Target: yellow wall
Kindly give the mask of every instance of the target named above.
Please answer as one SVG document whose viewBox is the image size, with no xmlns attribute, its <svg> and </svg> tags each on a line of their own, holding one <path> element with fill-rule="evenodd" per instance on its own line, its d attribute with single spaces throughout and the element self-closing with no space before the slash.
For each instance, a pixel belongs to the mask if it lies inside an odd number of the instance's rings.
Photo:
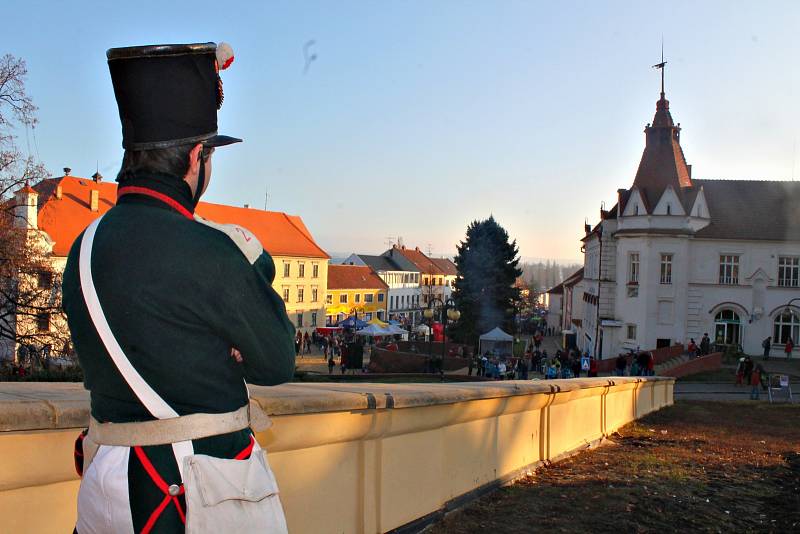
<svg viewBox="0 0 800 534">
<path fill-rule="evenodd" d="M 312 321 L 312 313 L 317 312 L 317 319 L 316 326 L 325 326 L 325 306 L 327 290 L 327 275 L 329 259 L 320 258 L 274 256 L 276 275 L 272 285 L 276 292 L 283 298 L 285 289 L 289 289 L 289 298 L 285 302 L 288 315 L 293 324 L 297 325 L 297 313 L 303 313 L 303 328 L 297 329 L 306 332 L 314 328 Z M 284 276 L 284 264 L 289 264 L 289 277 Z M 314 264 L 318 265 L 318 277 L 313 277 L 313 268 Z M 317 300 L 313 301 L 313 288 L 317 288 Z M 304 276 L 300 277 L 300 265 L 304 265 Z M 303 289 L 303 301 L 299 302 L 300 289 Z"/>
<path fill-rule="evenodd" d="M 520 381 L 450 384 L 288 384 L 272 388 L 251 387 L 251 394 L 273 418 L 274 426 L 256 437 L 269 452 L 268 459 L 277 477 L 290 533 L 376 533 L 391 530 L 442 508 L 448 501 L 488 483 L 511 480 L 544 461 L 557 459 L 597 441 L 633 419 L 672 403 L 674 379 L 618 377 L 540 382 Z M 72 442 L 88 415 L 88 397 L 79 384 L 1 384 L 0 389 L 0 531 L 43 534 L 72 531 L 78 482 L 72 466 Z"/>
<path fill-rule="evenodd" d="M 331 298 L 331 303 L 326 305 L 326 315 L 336 317 L 341 313 L 347 316 L 351 315 L 354 308 L 357 308 L 359 318 L 364 319 L 364 313 L 373 313 L 373 318 L 377 317 L 377 311 L 383 311 L 383 320 L 386 320 L 388 315 L 388 289 L 329 289 L 328 292 Z M 372 295 L 373 301 L 372 303 L 365 302 L 365 295 Z M 347 303 L 340 303 L 341 295 L 347 295 Z M 383 301 L 379 303 L 378 298 L 378 294 L 383 295 Z M 355 294 L 359 295 L 359 302 L 355 301 Z"/>
</svg>

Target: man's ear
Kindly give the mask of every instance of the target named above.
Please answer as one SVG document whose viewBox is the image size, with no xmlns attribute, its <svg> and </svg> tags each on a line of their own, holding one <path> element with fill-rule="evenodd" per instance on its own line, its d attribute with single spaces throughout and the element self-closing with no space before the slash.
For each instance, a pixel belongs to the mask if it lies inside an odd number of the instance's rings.
<svg viewBox="0 0 800 534">
<path fill-rule="evenodd" d="M 190 179 L 194 176 L 195 182 L 199 174 L 200 160 L 200 156 L 202 149 L 202 144 L 199 143 L 193 147 L 188 156 L 189 160 L 189 164 L 185 178 L 186 179 Z"/>
</svg>

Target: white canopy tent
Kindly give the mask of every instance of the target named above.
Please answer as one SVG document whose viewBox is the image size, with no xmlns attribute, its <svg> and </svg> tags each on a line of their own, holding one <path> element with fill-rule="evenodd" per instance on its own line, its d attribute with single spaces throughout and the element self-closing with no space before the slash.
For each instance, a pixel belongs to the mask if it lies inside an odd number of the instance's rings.
<svg viewBox="0 0 800 534">
<path fill-rule="evenodd" d="M 514 338 L 496 326 L 494 329 L 480 336 L 479 345 L 479 351 L 482 356 L 487 351 L 499 356 L 506 355 L 511 356 L 513 353 L 513 344 Z"/>
<path fill-rule="evenodd" d="M 379 326 L 375 324 L 371 324 L 366 327 L 360 330 L 356 331 L 356 335 L 363 336 L 385 336 L 392 335 L 388 328 L 384 328 Z"/>
</svg>

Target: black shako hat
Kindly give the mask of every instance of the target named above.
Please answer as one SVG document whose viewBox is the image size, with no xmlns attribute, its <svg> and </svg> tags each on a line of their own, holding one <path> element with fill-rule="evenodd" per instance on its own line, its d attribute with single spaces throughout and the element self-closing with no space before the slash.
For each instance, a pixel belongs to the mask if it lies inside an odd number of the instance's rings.
<svg viewBox="0 0 800 534">
<path fill-rule="evenodd" d="M 233 137 L 217 135 L 217 110 L 222 106 L 223 94 L 219 70 L 227 68 L 233 62 L 233 52 L 229 45 L 210 43 L 151 45 L 108 49 L 106 54 L 122 126 L 123 148 L 127 150 L 145 150 L 166 148 L 181 145 L 201 143 L 209 148 L 243 141 Z"/>
</svg>

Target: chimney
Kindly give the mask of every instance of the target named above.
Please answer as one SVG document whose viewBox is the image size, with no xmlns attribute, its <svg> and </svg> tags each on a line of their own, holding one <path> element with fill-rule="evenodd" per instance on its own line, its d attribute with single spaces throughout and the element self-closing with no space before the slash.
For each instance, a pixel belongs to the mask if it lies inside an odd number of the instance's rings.
<svg viewBox="0 0 800 534">
<path fill-rule="evenodd" d="M 96 212 L 99 210 L 99 191 L 93 188 L 90 192 L 90 207 L 91 211 Z"/>
<path fill-rule="evenodd" d="M 15 193 L 14 226 L 18 228 L 38 229 L 38 195 L 35 190 L 31 188 L 27 182 L 25 186 Z"/>
<path fill-rule="evenodd" d="M 61 184 L 58 184 L 55 191 L 55 198 L 60 200 L 63 196 L 63 189 Z"/>
<path fill-rule="evenodd" d="M 102 181 L 103 177 L 99 172 L 99 171 L 92 175 L 92 179 L 97 183 L 99 183 Z"/>
<path fill-rule="evenodd" d="M 249 204 L 245 204 L 242 206 L 246 209 L 248 209 L 250 207 Z"/>
<path fill-rule="evenodd" d="M 691 179 L 692 177 L 692 165 L 688 164 L 687 165 L 689 178 Z"/>
<path fill-rule="evenodd" d="M 71 168 L 67 167 L 65 167 L 63 168 L 64 174 L 64 176 L 69 176 L 71 172 Z"/>
</svg>

